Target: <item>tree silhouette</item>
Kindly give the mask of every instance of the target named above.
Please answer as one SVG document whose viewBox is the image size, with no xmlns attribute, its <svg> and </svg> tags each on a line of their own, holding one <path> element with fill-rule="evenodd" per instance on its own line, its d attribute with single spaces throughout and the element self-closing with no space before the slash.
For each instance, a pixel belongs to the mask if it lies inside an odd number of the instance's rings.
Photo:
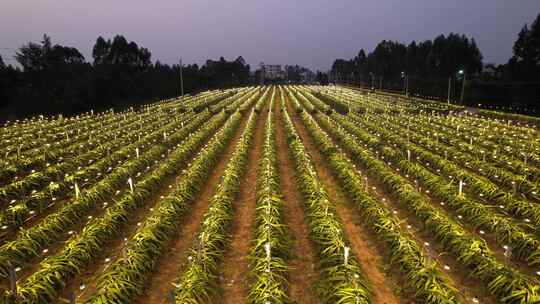
<svg viewBox="0 0 540 304">
<path fill-rule="evenodd" d="M 468 75 L 475 75 L 480 73 L 482 69 L 482 56 L 474 40 L 451 32 L 448 36 L 440 35 L 434 39 L 418 42 L 413 41 L 407 46 L 399 42 L 384 40 L 379 43 L 372 52 L 367 55 L 362 48 L 357 56 L 350 60 L 336 59 L 333 64 L 330 74 L 335 81 L 362 84 L 360 85 L 378 87 L 382 82 L 383 88 L 398 90 L 403 89 L 403 80 L 405 76 L 415 84 L 414 89 L 420 92 L 433 95 L 441 95 L 445 90 L 448 77 L 453 77 L 458 70 L 464 69 Z"/>
<path fill-rule="evenodd" d="M 510 77 L 513 79 L 528 81 L 540 81 L 540 13 L 531 25 L 530 29 L 526 24 L 518 34 L 518 38 L 513 47 L 513 55 L 508 64 L 508 68 L 510 71 Z"/>
</svg>

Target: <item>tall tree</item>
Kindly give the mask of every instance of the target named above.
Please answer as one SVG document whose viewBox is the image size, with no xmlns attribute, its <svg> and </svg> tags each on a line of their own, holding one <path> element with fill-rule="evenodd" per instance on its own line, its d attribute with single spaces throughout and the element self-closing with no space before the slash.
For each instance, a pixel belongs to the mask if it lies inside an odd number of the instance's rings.
<svg viewBox="0 0 540 304">
<path fill-rule="evenodd" d="M 94 60 L 94 65 L 97 65 L 106 63 L 106 58 L 109 53 L 111 46 L 110 40 L 105 40 L 103 37 L 99 36 L 96 41 L 93 48 L 92 55 L 92 56 Z"/>
<path fill-rule="evenodd" d="M 513 47 L 513 57 L 509 60 L 508 67 L 510 71 L 510 77 L 515 80 L 536 81 L 540 80 L 540 13 L 532 24 L 530 28 L 526 25 L 522 28 L 518 35 L 518 38 Z"/>
<path fill-rule="evenodd" d="M 376 88 L 382 78 L 383 87 L 402 90 L 403 85 L 402 72 L 410 78 L 415 78 L 418 89 L 425 90 L 435 90 L 429 94 L 435 94 L 443 89 L 443 82 L 450 76 L 454 76 L 458 70 L 465 69 L 468 75 L 475 75 L 480 73 L 482 66 L 482 56 L 474 40 L 462 35 L 451 33 L 447 36 L 439 35 L 435 39 L 418 42 L 413 41 L 407 46 L 398 42 L 386 40 L 381 41 L 372 52 L 366 56 L 364 50 L 360 50 L 359 54 L 351 60 L 337 59 L 333 63 L 330 75 L 342 81 L 347 80 L 352 71 L 356 81 L 361 80 L 362 85 L 368 85 L 374 79 Z"/>
<path fill-rule="evenodd" d="M 329 81 L 328 80 L 328 76 L 327 74 L 320 71 L 317 71 L 316 74 L 316 78 L 315 76 L 316 81 L 322 85 L 327 85 Z"/>
<path fill-rule="evenodd" d="M 21 88 L 23 95 L 23 99 L 31 100 L 29 106 L 33 111 L 47 113 L 56 112 L 60 109 L 76 104 L 82 103 L 85 98 L 87 77 L 89 71 L 85 61 L 84 57 L 76 48 L 53 44 L 50 37 L 44 34 L 43 39 L 40 44 L 30 42 L 20 48 L 16 53 L 15 58 L 22 68 L 24 81 L 27 84 Z M 77 106 L 79 109 L 83 106 Z"/>
</svg>

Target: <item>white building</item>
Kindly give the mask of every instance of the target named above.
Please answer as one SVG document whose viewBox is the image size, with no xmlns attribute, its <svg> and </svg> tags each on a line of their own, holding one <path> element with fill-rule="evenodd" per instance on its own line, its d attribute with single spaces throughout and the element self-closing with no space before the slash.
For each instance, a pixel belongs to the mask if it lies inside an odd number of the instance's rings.
<svg viewBox="0 0 540 304">
<path fill-rule="evenodd" d="M 285 79 L 286 77 L 285 71 L 283 70 L 281 65 L 273 65 L 265 64 L 261 62 L 260 65 L 260 70 L 261 70 L 263 74 L 265 79 Z"/>
</svg>

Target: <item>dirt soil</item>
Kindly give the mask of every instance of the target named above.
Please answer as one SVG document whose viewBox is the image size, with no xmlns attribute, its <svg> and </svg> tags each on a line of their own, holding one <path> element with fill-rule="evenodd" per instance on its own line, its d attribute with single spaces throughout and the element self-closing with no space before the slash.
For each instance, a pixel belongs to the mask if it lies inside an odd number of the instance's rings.
<svg viewBox="0 0 540 304">
<path fill-rule="evenodd" d="M 233 153 L 247 121 L 247 115 L 242 118 L 243 120 L 226 149 L 221 155 L 217 165 L 212 172 L 206 183 L 201 190 L 192 203 L 189 213 L 184 215 L 180 220 L 176 233 L 173 237 L 170 245 L 156 264 L 155 271 L 148 278 L 148 283 L 147 287 L 142 295 L 133 300 L 133 303 L 143 304 L 150 303 L 168 303 L 168 294 L 174 288 L 173 284 L 180 276 L 185 268 L 187 261 L 187 252 L 191 247 L 196 236 L 205 213 L 208 211 L 210 202 L 215 192 L 216 187 L 219 183 L 225 171 L 227 164 Z"/>
<path fill-rule="evenodd" d="M 464 300 L 472 302 L 472 298 L 477 298 L 482 303 L 495 303 L 495 301 L 481 282 L 468 276 L 468 271 L 463 267 L 440 246 L 438 245 L 436 240 L 428 233 L 421 231 L 422 224 L 411 214 L 409 210 L 402 205 L 397 203 L 390 194 L 385 191 L 384 185 L 371 176 L 368 176 L 369 192 L 376 197 L 378 201 L 383 202 L 387 209 L 395 210 L 394 218 L 396 218 L 400 224 L 403 231 L 407 231 L 411 232 L 410 236 L 419 244 L 430 243 L 428 252 L 431 259 L 437 264 L 440 271 L 446 274 Z M 450 267 L 450 270 L 443 269 L 445 265 Z M 361 169 L 366 170 L 359 163 Z M 409 224 L 412 228 L 408 229 Z M 349 157 L 348 153 L 344 152 Z"/>
<path fill-rule="evenodd" d="M 289 262 L 290 269 L 288 279 L 290 283 L 289 295 L 294 303 L 303 303 L 310 304 L 321 303 L 314 291 L 313 287 L 320 277 L 318 270 L 318 259 L 316 247 L 309 237 L 309 229 L 302 204 L 303 200 L 302 195 L 298 188 L 294 174 L 294 165 L 289 155 L 285 132 L 281 115 L 279 112 L 279 103 L 275 102 L 275 123 L 276 147 L 281 190 L 285 201 L 283 222 L 287 226 L 292 246 L 291 250 L 292 256 Z"/>
<path fill-rule="evenodd" d="M 242 184 L 234 206 L 235 216 L 232 221 L 230 230 L 231 238 L 230 243 L 221 262 L 220 283 L 222 291 L 220 301 L 220 303 L 246 303 L 247 301 L 249 286 L 249 263 L 248 256 L 251 249 L 253 236 L 253 228 L 257 198 L 256 194 L 257 183 L 257 179 L 259 171 L 259 160 L 262 154 L 262 150 L 268 106 L 265 105 L 258 114 L 254 137 L 252 143 L 252 147 L 248 155 L 247 170 L 243 178 Z"/>
<path fill-rule="evenodd" d="M 110 264 L 120 257 L 122 253 L 122 249 L 125 244 L 124 238 L 130 239 L 136 232 L 138 227 L 137 223 L 142 223 L 151 211 L 150 209 L 156 206 L 162 196 L 166 197 L 169 193 L 173 191 L 173 187 L 176 183 L 176 177 L 168 177 L 164 183 L 164 186 L 151 196 L 141 207 L 134 210 L 132 214 L 128 220 L 119 231 L 116 238 L 110 240 L 103 246 L 103 250 L 95 257 L 91 261 L 89 265 L 85 267 L 84 271 L 70 280 L 58 298 L 59 303 L 63 303 L 63 299 L 68 299 L 72 290 L 77 290 L 82 283 L 86 286 L 84 291 L 77 293 L 77 300 L 85 300 L 95 292 L 97 287 L 99 276 L 106 271 Z M 105 259 L 111 259 L 107 263 Z"/>
<path fill-rule="evenodd" d="M 351 248 L 354 253 L 356 258 L 370 285 L 374 303 L 407 303 L 392 291 L 397 289 L 392 279 L 383 272 L 384 264 L 381 259 L 381 255 L 366 238 L 367 233 L 347 215 L 347 210 L 343 207 L 346 203 L 347 199 L 337 182 L 334 178 L 323 157 L 315 146 L 308 134 L 302 122 L 288 102 L 287 107 L 299 136 L 300 136 L 307 151 L 313 159 L 318 174 L 328 192 L 331 199 L 335 204 L 339 218 L 341 218 L 345 232 L 351 244 Z"/>
<path fill-rule="evenodd" d="M 134 211 L 127 224 L 122 227 L 117 237 L 111 240 L 103 246 L 104 250 L 100 252 L 98 256 L 93 259 L 90 264 L 84 271 L 69 282 L 62 292 L 59 298 L 57 299 L 59 303 L 63 303 L 64 299 L 68 298 L 72 290 L 77 290 L 83 282 L 86 286 L 85 290 L 77 295 L 77 301 L 84 300 L 91 296 L 96 290 L 98 282 L 99 276 L 107 269 L 111 262 L 115 261 L 122 253 L 122 248 L 124 245 L 124 238 L 128 239 L 132 237 L 138 228 L 137 223 L 142 223 L 151 211 L 150 208 L 154 207 L 162 197 L 165 197 L 174 190 L 174 185 L 176 185 L 178 176 L 171 176 L 165 181 L 164 186 L 155 193 L 145 202 L 144 206 Z M 110 259 L 110 263 L 105 261 L 106 258 Z M 188 165 L 185 163 L 184 167 Z"/>
</svg>

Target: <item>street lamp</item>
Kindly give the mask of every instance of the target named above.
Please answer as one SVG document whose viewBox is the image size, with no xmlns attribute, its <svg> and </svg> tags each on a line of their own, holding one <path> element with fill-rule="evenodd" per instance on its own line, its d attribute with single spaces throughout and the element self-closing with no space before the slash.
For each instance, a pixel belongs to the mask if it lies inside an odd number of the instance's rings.
<svg viewBox="0 0 540 304">
<path fill-rule="evenodd" d="M 464 99 L 464 94 L 466 79 L 466 74 L 464 70 L 462 69 L 457 72 L 461 75 L 463 75 L 462 87 L 461 94 L 461 101 L 463 105 Z"/>
<path fill-rule="evenodd" d="M 452 77 L 450 76 L 448 80 L 448 92 L 447 103 L 450 104 L 450 100 L 451 88 L 451 81 Z"/>
<path fill-rule="evenodd" d="M 403 71 L 402 70 L 401 75 L 402 79 L 404 79 L 404 85 L 405 95 L 407 98 L 408 94 L 408 75 Z"/>
<path fill-rule="evenodd" d="M 179 62 L 180 76 L 180 82 L 181 94 L 181 98 L 183 101 L 184 93 L 183 83 L 182 66 L 182 60 L 181 58 Z"/>
</svg>

